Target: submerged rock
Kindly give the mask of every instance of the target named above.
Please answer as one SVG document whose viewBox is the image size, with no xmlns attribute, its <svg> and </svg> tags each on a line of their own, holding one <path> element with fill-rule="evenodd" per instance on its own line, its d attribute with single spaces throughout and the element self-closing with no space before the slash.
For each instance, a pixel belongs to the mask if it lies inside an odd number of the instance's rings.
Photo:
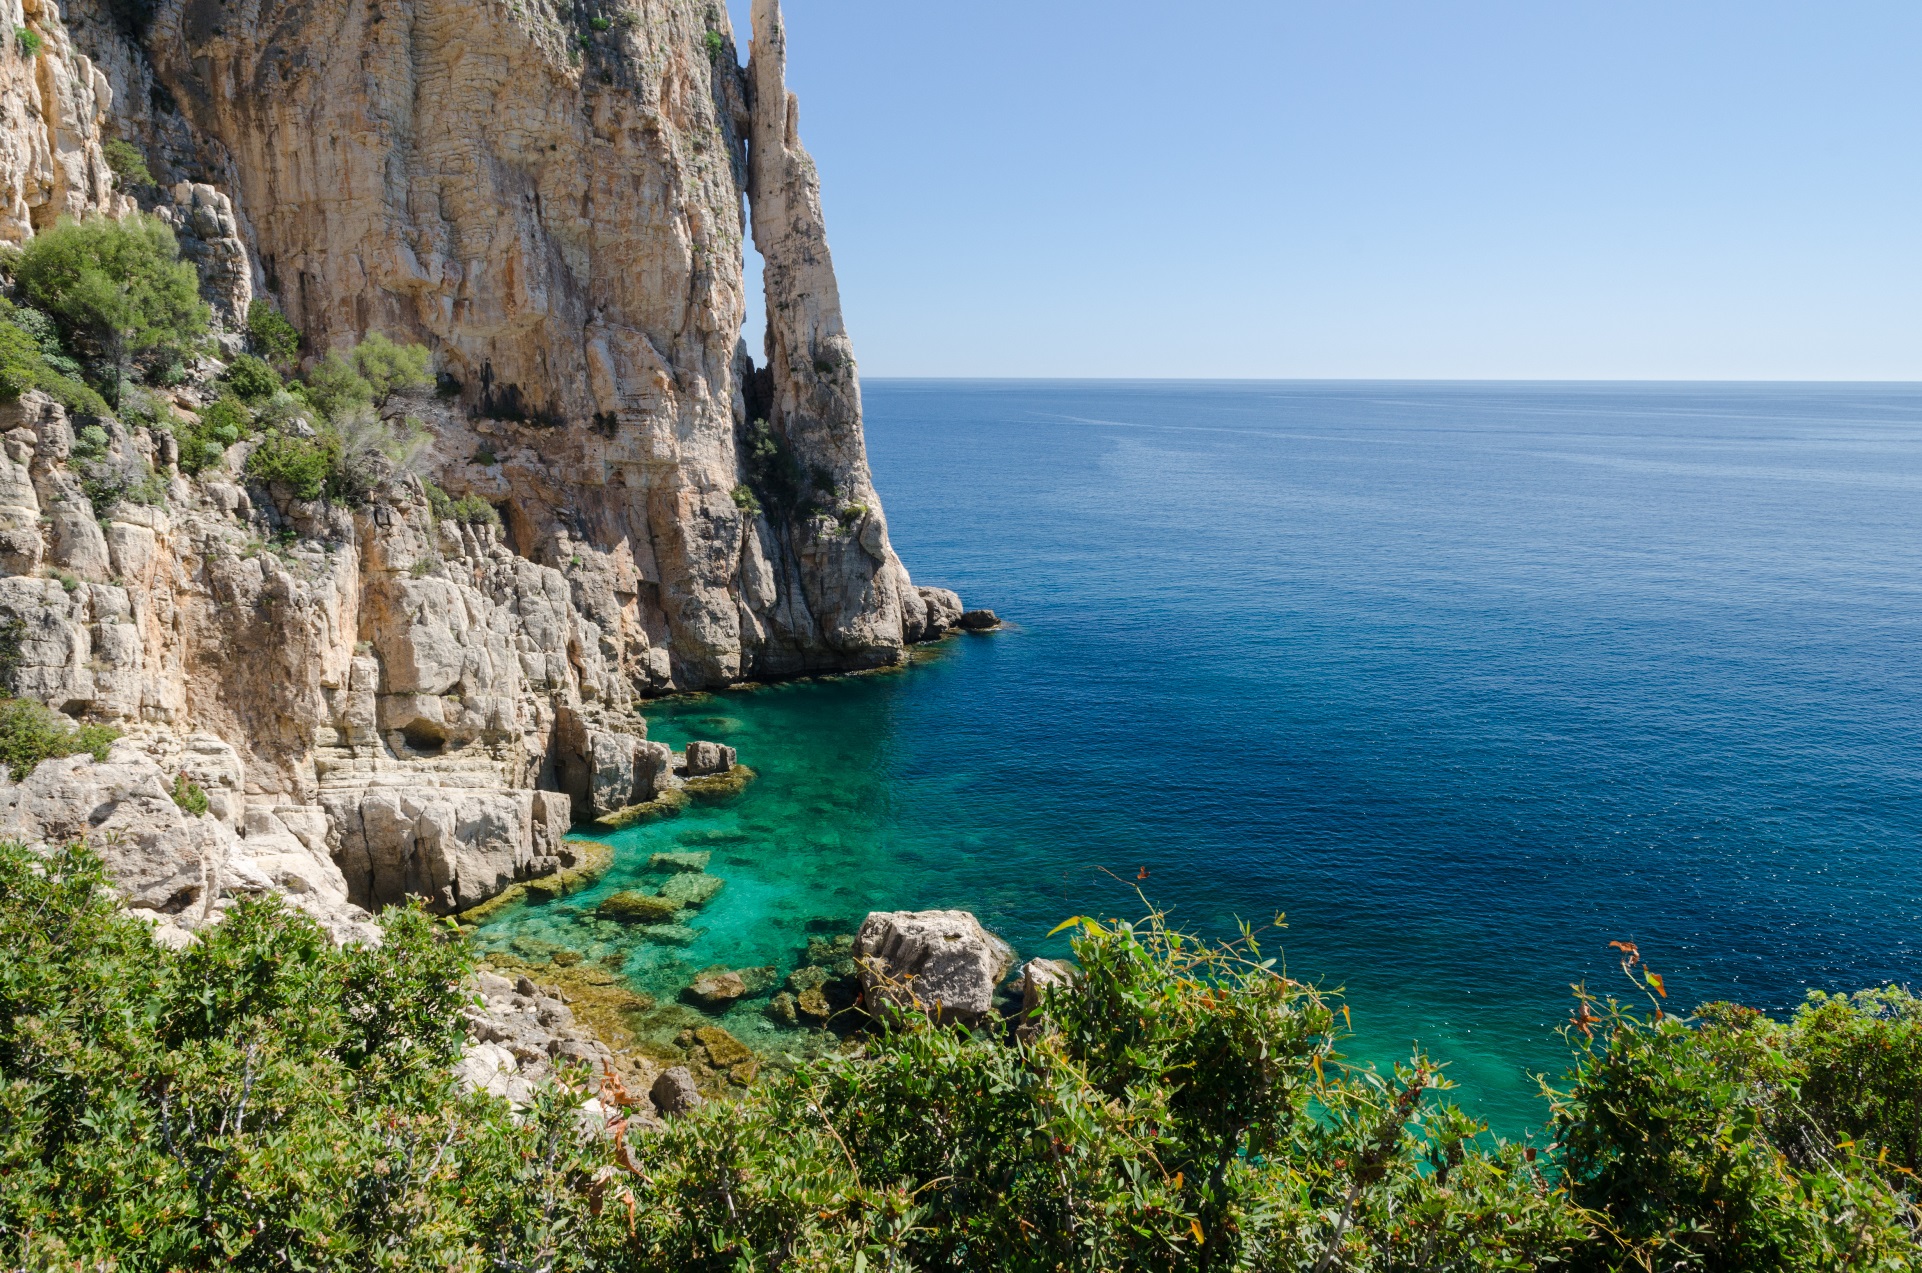
<svg viewBox="0 0 1922 1273">
<path fill-rule="evenodd" d="M 787 991 L 780 991 L 772 997 L 764 1010 L 767 1016 L 779 1024 L 789 1027 L 798 1027 L 799 1021 L 796 995 Z"/>
<path fill-rule="evenodd" d="M 725 882 L 721 878 L 701 873 L 682 873 L 670 878 L 661 889 L 659 900 L 670 902 L 676 907 L 698 908 L 704 905 L 720 892 Z"/>
<path fill-rule="evenodd" d="M 777 970 L 770 966 L 737 969 L 715 966 L 702 971 L 683 993 L 684 997 L 710 1010 L 722 1010 L 739 999 L 765 993 L 776 982 Z"/>
<path fill-rule="evenodd" d="M 648 859 L 648 869 L 654 871 L 677 872 L 704 872 L 711 859 L 711 852 L 655 852 Z"/>
<path fill-rule="evenodd" d="M 691 945 L 700 937 L 702 930 L 678 924 L 643 925 L 634 931 L 641 939 L 653 944 L 683 947 Z"/>
<path fill-rule="evenodd" d="M 741 794 L 757 775 L 751 767 L 736 763 L 723 772 L 688 778 L 680 790 L 684 797 L 710 803 L 725 801 Z"/>
<path fill-rule="evenodd" d="M 938 1020 L 977 1024 L 993 1010 L 995 989 L 1015 960 L 1011 946 L 983 928 L 972 914 L 962 911 L 928 911 L 924 912 L 873 912 L 865 919 L 854 941 L 854 955 L 869 1008 L 884 1004 L 922 1008 Z"/>
<path fill-rule="evenodd" d="M 597 909 L 598 914 L 625 923 L 654 924 L 673 919 L 680 913 L 681 905 L 677 901 L 632 890 L 625 890 L 611 895 L 602 901 Z"/>
</svg>

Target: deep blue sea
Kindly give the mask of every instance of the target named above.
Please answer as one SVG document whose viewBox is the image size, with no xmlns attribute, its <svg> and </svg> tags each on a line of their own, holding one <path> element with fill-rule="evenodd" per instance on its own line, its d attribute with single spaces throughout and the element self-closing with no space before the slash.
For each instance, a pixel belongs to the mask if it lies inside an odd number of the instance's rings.
<svg viewBox="0 0 1922 1273">
<path fill-rule="evenodd" d="M 954 640 L 913 670 L 663 704 L 655 738 L 727 737 L 764 776 L 738 806 L 622 834 L 626 858 L 677 841 L 713 844 L 727 887 L 696 950 L 636 956 L 637 977 L 718 961 L 790 960 L 806 921 L 883 907 L 968 907 L 1028 954 L 1055 950 L 1043 934 L 1072 913 L 1134 914 L 1136 881 L 1182 925 L 1214 934 L 1287 916 L 1274 940 L 1293 975 L 1346 989 L 1362 1057 L 1387 1061 L 1417 1042 L 1448 1063 L 1462 1100 L 1514 1135 L 1545 1117 L 1533 1074 L 1561 1072 L 1570 982 L 1625 990 L 1609 941 L 1636 941 L 1679 1005 L 1725 996 L 1780 1012 L 1809 990 L 1922 979 L 1922 386 L 868 381 L 869 452 L 896 546 L 918 582 L 947 585 L 1014 622 L 1011 631 Z"/>
</svg>

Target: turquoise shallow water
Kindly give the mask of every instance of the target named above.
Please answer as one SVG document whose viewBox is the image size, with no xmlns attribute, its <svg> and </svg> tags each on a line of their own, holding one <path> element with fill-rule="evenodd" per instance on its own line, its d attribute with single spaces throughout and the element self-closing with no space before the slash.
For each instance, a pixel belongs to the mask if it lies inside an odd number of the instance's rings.
<svg viewBox="0 0 1922 1273">
<path fill-rule="evenodd" d="M 706 964 L 791 966 L 809 928 L 844 927 L 874 907 L 966 906 L 1028 953 L 1048 953 L 1047 930 L 1073 912 L 1132 913 L 1135 877 L 1185 925 L 1213 932 L 1287 912 L 1281 944 L 1293 973 L 1347 988 L 1363 1057 L 1389 1058 L 1417 1040 L 1449 1063 L 1465 1099 L 1510 1134 L 1542 1120 L 1532 1073 L 1559 1071 L 1569 981 L 1613 984 L 1609 939 L 1636 939 L 1679 1001 L 1729 996 L 1779 1011 L 1813 987 L 1839 989 L 1922 975 L 1922 387 L 1884 386 L 958 383 L 880 381 L 867 385 L 870 451 L 896 544 L 920 582 L 945 584 L 1017 621 L 1014 631 L 949 641 L 908 671 L 666 702 L 650 715 L 654 738 L 721 738 L 763 775 L 738 802 L 619 834 L 616 874 L 584 899 L 509 912 L 482 932 L 487 943 L 530 937 L 604 951 L 572 911 L 627 883 L 655 849 L 703 847 L 727 882 L 691 948 L 636 948 L 627 967 L 637 985 L 668 992 Z M 754 1005 L 735 1010 L 730 1026 L 782 1047 Z"/>
</svg>

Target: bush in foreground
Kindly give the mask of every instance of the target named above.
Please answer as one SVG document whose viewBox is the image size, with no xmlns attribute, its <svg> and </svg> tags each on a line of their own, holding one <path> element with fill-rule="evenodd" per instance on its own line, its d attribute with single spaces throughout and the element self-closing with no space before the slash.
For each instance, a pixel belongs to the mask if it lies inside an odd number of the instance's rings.
<svg viewBox="0 0 1922 1273">
<path fill-rule="evenodd" d="M 558 1085 L 518 1117 L 497 1100 L 458 1093 L 447 1068 L 462 1041 L 456 985 L 468 962 L 459 938 L 415 909 L 389 911 L 382 948 L 335 950 L 312 923 L 270 901 L 246 901 L 186 953 L 164 952 L 113 906 L 90 855 L 73 848 L 46 859 L 0 844 L 0 1263 L 46 1269 L 1037 1270 L 1899 1270 L 1915 1260 L 1913 1182 L 1906 1162 L 1919 1014 L 1901 992 L 1815 1002 L 1788 1025 L 1716 1008 L 1687 1023 L 1584 1000 L 1575 1070 L 1555 1109 L 1557 1148 L 1538 1163 L 1434 1097 L 1446 1084 L 1422 1056 L 1386 1076 L 1344 1067 L 1336 1051 L 1340 1015 L 1326 996 L 1277 974 L 1252 943 L 1206 947 L 1161 926 L 1079 923 L 1079 980 L 1018 1037 L 934 1027 L 908 1013 L 854 1055 L 769 1079 L 736 1104 L 713 1103 L 652 1133 L 597 1134 L 574 1113 L 583 1090 Z"/>
</svg>

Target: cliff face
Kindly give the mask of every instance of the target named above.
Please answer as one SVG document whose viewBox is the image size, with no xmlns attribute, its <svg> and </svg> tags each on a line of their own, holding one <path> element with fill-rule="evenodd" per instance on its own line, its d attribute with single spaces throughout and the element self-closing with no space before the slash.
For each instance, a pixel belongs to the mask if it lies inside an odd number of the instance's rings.
<svg viewBox="0 0 1922 1273">
<path fill-rule="evenodd" d="M 543 0 L 334 0 L 314 5 L 160 0 L 133 30 L 110 0 L 77 0 L 72 12 L 125 107 L 118 115 L 173 176 L 207 180 L 231 193 L 254 246 L 260 282 L 320 351 L 376 329 L 425 341 L 496 465 L 472 465 L 465 435 L 444 438 L 450 488 L 505 504 L 515 550 L 549 566 L 582 561 L 578 585 L 615 662 L 645 691 L 714 685 L 746 677 L 889 664 L 919 632 L 924 607 L 892 551 L 864 461 L 854 369 L 828 264 L 812 167 L 795 139 L 782 73 L 779 7 L 756 9 L 758 57 L 751 77 L 739 69 L 724 7 L 704 0 L 634 0 L 557 9 Z M 743 196 L 751 196 L 766 272 L 774 401 L 758 409 L 790 443 L 801 472 L 832 475 L 820 516 L 767 519 L 737 505 L 753 375 L 743 344 Z"/>
<path fill-rule="evenodd" d="M 19 623 L 13 689 L 72 715 L 122 726 L 111 799 L 85 759 L 46 763 L 26 784 L 0 783 L 0 832 L 44 839 L 123 823 L 142 848 L 120 873 L 131 895 L 186 929 L 216 917 L 222 898 L 269 881 L 324 910 L 346 932 L 365 908 L 417 893 L 449 912 L 574 864 L 567 823 L 652 797 L 676 759 L 646 737 L 636 705 L 648 694 L 757 677 L 888 665 L 959 618 L 953 594 L 915 587 L 893 551 L 865 459 L 856 373 L 825 243 L 815 170 L 798 140 L 777 4 L 758 0 L 752 68 L 740 69 L 723 7 L 694 0 L 637 0 L 558 12 L 543 0 L 75 1 L 64 20 L 49 0 L 26 0 L 41 52 L 0 51 L 0 237 L 26 238 L 61 214 L 124 213 L 101 150 L 114 133 L 138 142 L 162 184 L 142 199 L 175 224 L 231 348 L 251 296 L 275 297 L 316 354 L 378 329 L 432 349 L 442 393 L 407 405 L 433 430 L 432 476 L 453 495 L 480 494 L 503 515 L 500 530 L 435 519 L 419 483 L 402 476 L 358 508 L 299 502 L 241 481 L 246 442 L 198 479 L 181 475 L 168 430 L 104 420 L 107 442 L 82 462 L 73 419 L 39 393 L 0 410 L 0 628 Z M 744 197 L 767 265 L 767 365 L 757 369 L 742 339 Z M 217 835 L 150 802 L 175 772 L 216 791 Z M 101 496 L 100 466 L 165 486 L 148 502 Z M 182 420 L 206 405 L 217 363 L 167 397 Z"/>
</svg>

